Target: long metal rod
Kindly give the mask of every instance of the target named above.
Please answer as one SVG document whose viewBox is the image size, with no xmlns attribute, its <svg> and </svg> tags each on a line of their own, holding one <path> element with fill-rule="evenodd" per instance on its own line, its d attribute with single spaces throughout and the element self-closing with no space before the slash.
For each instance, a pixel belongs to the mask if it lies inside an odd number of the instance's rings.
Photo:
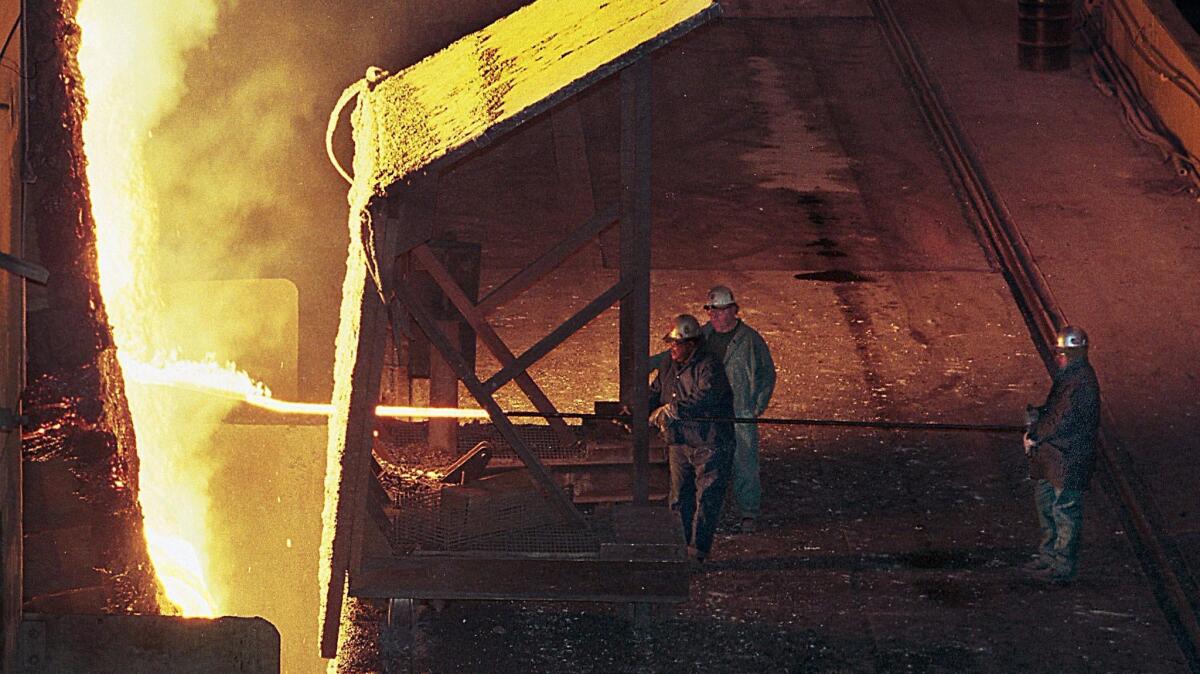
<svg viewBox="0 0 1200 674">
<path fill-rule="evenodd" d="M 920 422 L 877 420 L 854 420 L 821 418 L 737 417 L 699 418 L 703 421 L 724 421 L 747 424 L 871 428 L 891 430 L 958 431 L 996 433 L 1019 433 L 1025 430 L 1023 426 L 996 424 L 978 424 L 947 422 Z M 327 404 L 293 403 L 268 399 L 257 401 L 245 400 L 231 412 L 229 419 L 232 423 L 254 423 L 268 414 L 272 423 L 305 424 L 324 424 L 332 407 Z M 486 410 L 465 408 L 428 408 L 416 406 L 378 406 L 375 415 L 383 419 L 438 419 L 454 418 L 472 421 L 484 421 L 490 418 Z M 573 419 L 592 421 L 617 421 L 629 423 L 634 415 L 607 415 L 591 413 L 520 411 L 500 410 L 504 416 L 512 418 L 540 418 Z"/>
<path fill-rule="evenodd" d="M 993 424 L 971 424 L 961 423 L 852 420 L 816 418 L 740 417 L 704 417 L 694 419 L 695 421 L 718 422 L 727 422 L 744 424 L 841 427 L 901 430 L 959 431 L 998 433 L 1024 433 L 1025 426 Z M 557 413 L 558 418 L 589 420 L 606 420 L 628 422 L 632 419 L 632 415 L 605 415 L 586 413 Z M 538 412 L 525 411 L 509 411 L 504 414 L 510 417 L 542 418 L 548 416 Z"/>
<path fill-rule="evenodd" d="M 971 208 L 977 213 L 984 234 L 1030 327 L 1035 342 L 1049 368 L 1049 356 L 1055 327 L 1065 323 L 1065 317 L 1017 226 L 980 167 L 971 146 L 943 103 L 915 48 L 887 0 L 871 0 L 872 7 L 889 46 L 931 131 L 946 153 L 956 181 Z M 1157 527 L 1152 521 L 1153 500 L 1130 466 L 1131 462 L 1116 437 L 1114 419 L 1106 406 L 1102 411 L 1102 421 L 1098 452 L 1108 482 L 1116 492 L 1127 520 L 1137 535 L 1132 537 L 1149 580 L 1158 586 L 1156 593 L 1163 615 L 1174 628 L 1179 646 L 1193 671 L 1200 672 L 1200 623 Z"/>
</svg>

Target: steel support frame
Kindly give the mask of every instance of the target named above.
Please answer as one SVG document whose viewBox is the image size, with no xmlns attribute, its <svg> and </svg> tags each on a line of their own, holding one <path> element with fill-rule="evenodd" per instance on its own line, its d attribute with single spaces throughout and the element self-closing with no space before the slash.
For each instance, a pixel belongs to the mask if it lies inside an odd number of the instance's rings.
<svg viewBox="0 0 1200 674">
<path fill-rule="evenodd" d="M 634 504 L 645 505 L 649 499 L 649 434 L 648 417 L 649 339 L 651 74 L 648 50 L 620 72 L 621 100 L 621 199 L 619 208 L 604 208 L 478 303 L 472 302 L 427 245 L 434 235 L 430 194 L 436 177 L 420 176 L 371 206 L 371 233 L 383 288 L 377 288 L 370 274 L 366 280 L 343 463 L 345 485 L 338 503 L 339 538 L 350 545 L 334 543 L 331 561 L 333 573 L 324 610 L 321 649 L 326 658 L 336 654 L 343 586 L 354 594 L 387 595 L 391 581 L 380 587 L 376 581 L 406 577 L 363 560 L 374 557 L 383 533 L 369 507 L 375 405 L 378 401 L 386 337 L 391 324 L 395 338 L 420 328 L 461 380 L 567 521 L 584 528 L 589 524 L 554 481 L 546 467 L 527 446 L 492 394 L 503 384 L 514 380 L 542 414 L 557 415 L 557 411 L 526 370 L 614 303 L 619 303 L 619 349 L 620 399 L 631 411 Z M 513 354 L 487 322 L 486 316 L 523 292 L 615 222 L 620 224 L 620 280 L 518 357 Z M 408 255 L 427 272 L 500 363 L 502 369 L 486 383 L 478 379 L 457 347 L 442 331 L 409 284 L 403 270 L 414 266 L 395 264 L 401 255 Z M 548 420 L 564 442 L 575 442 L 574 434 L 559 417 Z M 520 591 L 515 587 L 502 598 L 521 595 L 563 598 L 563 592 Z M 614 573 L 613 560 L 597 560 L 597 573 Z M 673 587 L 665 595 L 679 597 L 680 589 Z M 655 574 L 651 573 L 641 583 L 651 582 Z M 595 602 L 604 598 L 585 594 Z"/>
<path fill-rule="evenodd" d="M 437 285 L 476 333 L 478 337 L 505 369 L 511 367 L 516 360 L 515 356 L 466 295 L 450 273 L 435 256 L 426 244 L 422 243 L 412 249 L 412 256 L 433 279 Z M 557 409 L 541 389 L 523 368 L 518 372 L 513 372 L 511 376 L 540 413 L 557 416 Z M 561 418 L 548 417 L 549 423 L 562 443 L 569 445 L 575 442 L 576 438 Z M 400 286 L 407 286 L 407 281 L 397 279 L 397 295 Z M 454 355 L 462 358 L 457 349 L 448 342 L 444 345 L 453 348 Z M 450 355 L 442 351 L 442 356 L 453 365 Z M 409 306 L 410 313 L 416 318 L 416 314 Z M 429 330 L 425 329 L 426 334 L 432 340 Z M 488 391 L 487 395 L 490 399 L 492 391 Z"/>
<path fill-rule="evenodd" d="M 620 307 L 620 396 L 632 414 L 633 458 L 632 492 L 637 505 L 649 502 L 649 433 L 648 420 L 650 223 L 651 63 L 647 54 L 620 72 L 621 98 L 621 201 L 619 212 L 621 251 L 619 280 L 519 356 L 515 356 L 487 321 L 485 316 L 526 290 L 613 223 L 614 209 L 603 209 L 476 304 L 470 300 L 425 243 L 417 244 L 410 250 L 413 260 L 425 270 L 500 363 L 502 369 L 486 381 L 480 381 L 452 342 L 443 334 L 403 278 L 397 278 L 393 296 L 398 306 L 390 307 L 390 315 L 405 313 L 412 317 L 491 419 L 537 481 L 557 499 L 565 500 L 564 514 L 572 521 L 586 525 L 566 497 L 554 487 L 549 472 L 518 435 L 492 394 L 506 383 L 515 381 L 541 414 L 557 415 L 556 408 L 529 375 L 527 369 L 617 301 Z M 548 421 L 563 442 L 574 442 L 574 435 L 560 418 L 550 417 Z"/>
</svg>

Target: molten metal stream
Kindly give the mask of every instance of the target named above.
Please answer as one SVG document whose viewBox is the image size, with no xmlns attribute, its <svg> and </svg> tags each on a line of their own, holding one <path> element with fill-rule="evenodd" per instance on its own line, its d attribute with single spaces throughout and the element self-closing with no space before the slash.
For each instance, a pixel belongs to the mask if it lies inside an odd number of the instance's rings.
<svg viewBox="0 0 1200 674">
<path fill-rule="evenodd" d="M 385 406 L 381 405 L 376 407 L 376 416 L 391 418 L 456 418 L 485 419 L 489 418 L 487 411 L 479 409 L 442 408 L 413 406 Z M 329 416 L 333 410 L 333 405 L 328 403 L 305 403 L 284 401 L 261 395 L 251 395 L 244 398 L 245 402 L 256 407 L 279 413 L 318 416 Z"/>
<path fill-rule="evenodd" d="M 211 584 L 208 478 L 212 471 L 208 440 L 221 418 L 221 410 L 196 410 L 194 401 L 137 384 L 133 373 L 148 362 L 169 361 L 178 336 L 164 319 L 162 292 L 165 275 L 154 267 L 162 255 L 156 203 L 147 181 L 145 146 L 157 124 L 177 105 L 182 94 L 183 53 L 203 43 L 215 28 L 216 6 L 214 0 L 81 0 L 75 19 L 81 29 L 77 60 L 87 100 L 82 130 L 91 213 L 95 226 L 97 262 L 100 290 L 126 382 L 126 392 L 137 441 L 139 461 L 139 494 L 148 552 L 166 596 L 165 610 L 173 603 L 185 616 L 215 616 L 221 610 Z"/>
</svg>

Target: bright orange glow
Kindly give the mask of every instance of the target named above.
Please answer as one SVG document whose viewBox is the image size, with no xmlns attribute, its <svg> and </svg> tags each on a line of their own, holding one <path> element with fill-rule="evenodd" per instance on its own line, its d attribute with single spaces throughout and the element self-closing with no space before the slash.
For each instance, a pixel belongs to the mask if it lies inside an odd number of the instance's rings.
<svg viewBox="0 0 1200 674">
<path fill-rule="evenodd" d="M 215 0 L 81 0 L 76 18 L 82 33 L 77 57 L 88 105 L 82 131 L 92 212 L 96 227 L 97 257 L 100 287 L 123 372 L 127 372 L 126 391 L 135 430 L 140 467 L 139 488 L 148 552 L 168 601 L 186 616 L 216 616 L 220 606 L 205 578 L 212 577 L 207 557 L 208 468 L 203 461 L 204 446 L 223 413 L 218 409 L 195 409 L 188 401 L 139 384 L 131 374 L 148 367 L 145 363 L 171 360 L 172 333 L 159 317 L 164 276 L 155 267 L 159 231 L 155 201 L 145 185 L 144 147 L 156 124 L 177 104 L 182 92 L 183 53 L 203 43 L 215 28 Z"/>
<path fill-rule="evenodd" d="M 134 361 L 124 370 L 127 380 L 136 384 L 150 385 L 164 389 L 199 393 L 229 401 L 242 402 L 274 413 L 313 416 L 329 416 L 335 408 L 331 403 L 307 403 L 287 401 L 274 398 L 268 388 L 231 366 L 220 366 L 212 362 L 174 361 L 166 364 L 152 365 Z M 436 418 L 489 419 L 486 410 L 467 408 L 443 408 L 416 406 L 398 406 L 378 405 L 375 416 L 389 418 L 404 418 L 423 419 Z"/>
<path fill-rule="evenodd" d="M 381 405 L 376 407 L 376 416 L 387 418 L 413 418 L 418 419 L 441 418 L 472 419 L 488 419 L 489 415 L 485 410 L 479 409 L 444 408 L 409 406 L 389 406 Z M 244 400 L 251 405 L 279 413 L 300 414 L 318 416 L 329 416 L 333 411 L 333 404 L 290 402 L 261 397 L 248 397 Z"/>
</svg>

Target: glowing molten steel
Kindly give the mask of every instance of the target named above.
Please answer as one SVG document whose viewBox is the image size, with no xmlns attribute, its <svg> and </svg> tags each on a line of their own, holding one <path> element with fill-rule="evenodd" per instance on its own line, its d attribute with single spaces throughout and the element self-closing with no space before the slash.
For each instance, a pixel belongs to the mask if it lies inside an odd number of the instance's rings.
<svg viewBox="0 0 1200 674">
<path fill-rule="evenodd" d="M 154 267 L 158 232 L 154 203 L 145 186 L 144 146 L 156 124 L 175 106 L 182 91 L 183 52 L 205 40 L 215 26 L 216 6 L 211 0 L 162 1 L 158 0 L 81 0 L 76 19 L 82 30 L 78 60 L 87 100 L 83 137 L 92 210 L 95 223 L 100 286 L 123 371 L 136 372 L 143 363 L 169 352 L 172 338 L 168 327 L 156 323 L 161 282 Z M 207 469 L 202 463 L 203 446 L 210 432 L 188 423 L 189 416 L 203 424 L 213 413 L 188 414 L 178 400 L 127 380 L 127 396 L 138 442 L 140 495 L 148 550 L 166 595 L 185 616 L 214 616 L 220 611 L 207 582 Z"/>
<path fill-rule="evenodd" d="M 125 369 L 126 378 L 138 384 L 161 386 L 221 397 L 226 400 L 242 402 L 275 413 L 314 416 L 329 416 L 334 409 L 331 403 L 307 403 L 287 401 L 274 398 L 268 388 L 231 366 L 220 366 L 212 362 L 173 361 L 164 365 L 151 365 L 135 362 Z M 482 409 L 444 408 L 417 406 L 398 406 L 378 405 L 375 412 L 377 417 L 423 419 L 440 418 L 489 419 L 488 413 Z"/>
<path fill-rule="evenodd" d="M 216 0 L 81 0 L 76 19 L 82 30 L 78 60 L 87 102 L 83 134 L 93 218 L 95 222 L 100 287 L 118 351 L 138 444 L 140 494 L 148 551 L 168 599 L 186 616 L 216 616 L 223 588 L 214 587 L 208 521 L 211 438 L 226 414 L 240 401 L 279 413 L 329 416 L 333 406 L 286 402 L 272 398 L 268 389 L 230 365 L 182 360 L 174 356 L 175 345 L 183 342 L 180 328 L 164 320 L 163 297 L 167 283 L 182 280 L 157 267 L 170 249 L 161 241 L 154 197 L 147 184 L 146 144 L 157 124 L 176 107 L 183 92 L 184 52 L 203 43 L 215 28 Z M 379 407 L 380 415 L 404 417 L 487 417 L 482 410 Z M 213 315 L 209 342 L 223 344 L 235 338 L 219 334 L 228 317 Z"/>
<path fill-rule="evenodd" d="M 154 385 L 222 397 L 227 400 L 241 402 L 276 413 L 315 416 L 330 416 L 334 405 L 327 403 L 304 403 L 275 399 L 268 388 L 236 369 L 231 365 L 222 367 L 212 362 L 173 361 L 164 365 L 150 365 L 136 361 L 124 369 L 127 379 L 138 384 Z M 412 418 L 417 419 L 450 418 L 489 419 L 488 413 L 482 409 L 442 408 L 415 406 L 396 406 L 378 405 L 375 416 L 391 418 Z"/>
<path fill-rule="evenodd" d="M 470 409 L 380 405 L 376 407 L 376 416 L 392 418 L 452 418 L 489 419 L 488 413 L 481 409 Z M 329 416 L 333 410 L 332 404 L 290 402 L 261 397 L 246 397 L 246 403 L 275 412 L 319 416 Z"/>
</svg>

